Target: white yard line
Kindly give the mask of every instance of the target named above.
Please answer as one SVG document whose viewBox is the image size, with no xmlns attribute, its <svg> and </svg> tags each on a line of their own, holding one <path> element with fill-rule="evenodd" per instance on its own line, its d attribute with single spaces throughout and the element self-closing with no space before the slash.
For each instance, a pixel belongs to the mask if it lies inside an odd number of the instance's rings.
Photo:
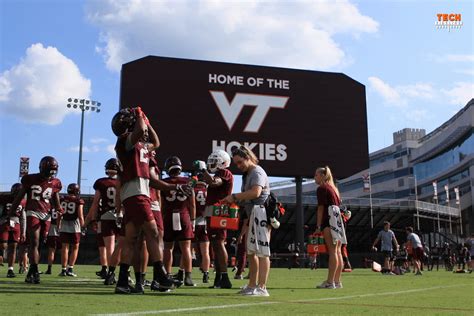
<svg viewBox="0 0 474 316">
<path fill-rule="evenodd" d="M 241 307 L 246 307 L 262 305 L 276 304 L 314 302 L 322 301 L 343 300 L 358 298 L 373 297 L 378 296 L 395 295 L 426 291 L 458 287 L 467 286 L 472 286 L 472 284 L 457 284 L 459 285 L 442 286 L 414 289 L 401 291 L 369 293 L 365 294 L 345 296 L 301 300 L 281 301 L 269 301 L 252 303 L 232 304 L 229 305 L 205 306 L 186 308 L 170 309 L 160 310 L 142 311 L 123 313 L 97 314 L 93 314 L 93 316 L 127 316 L 144 315 L 168 313 L 190 312 L 195 311 L 203 311 L 208 310 Z M 314 290 L 317 291 L 325 291 L 323 290 Z"/>
</svg>

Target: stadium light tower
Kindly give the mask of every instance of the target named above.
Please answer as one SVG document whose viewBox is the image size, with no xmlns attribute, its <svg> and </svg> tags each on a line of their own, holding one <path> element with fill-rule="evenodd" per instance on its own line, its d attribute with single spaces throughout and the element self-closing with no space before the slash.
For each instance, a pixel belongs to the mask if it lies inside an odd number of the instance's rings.
<svg viewBox="0 0 474 316">
<path fill-rule="evenodd" d="M 84 99 L 72 98 L 68 98 L 67 108 L 77 109 L 81 110 L 81 117 L 80 140 L 79 151 L 78 172 L 77 183 L 81 188 L 81 183 L 82 161 L 83 138 L 84 120 L 84 115 L 85 111 L 90 111 L 99 113 L 101 104 L 100 102 Z"/>
</svg>

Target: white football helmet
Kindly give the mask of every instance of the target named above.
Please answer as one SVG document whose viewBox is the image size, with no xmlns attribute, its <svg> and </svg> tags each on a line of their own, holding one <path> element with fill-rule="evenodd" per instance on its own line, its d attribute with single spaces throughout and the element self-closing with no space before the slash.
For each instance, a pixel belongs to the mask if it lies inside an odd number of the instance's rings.
<svg viewBox="0 0 474 316">
<path fill-rule="evenodd" d="M 214 173 L 218 170 L 227 168 L 230 166 L 230 162 L 231 160 L 229 155 L 226 151 L 222 150 L 217 150 L 212 153 L 209 156 L 207 160 L 207 167 L 210 172 Z"/>
</svg>

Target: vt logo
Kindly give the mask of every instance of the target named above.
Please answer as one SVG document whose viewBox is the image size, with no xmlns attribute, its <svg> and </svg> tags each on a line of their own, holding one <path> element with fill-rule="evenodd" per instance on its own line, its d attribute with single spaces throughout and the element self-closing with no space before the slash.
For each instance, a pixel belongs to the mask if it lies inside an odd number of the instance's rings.
<svg viewBox="0 0 474 316">
<path fill-rule="evenodd" d="M 256 108 L 243 132 L 258 132 L 266 116 L 270 110 L 270 108 L 277 108 L 281 109 L 285 108 L 287 102 L 290 97 L 279 96 L 263 95 L 244 93 L 237 93 L 230 102 L 229 102 L 223 91 L 209 91 L 222 115 L 228 127 L 229 131 L 231 130 L 244 106 L 252 106 Z"/>
</svg>

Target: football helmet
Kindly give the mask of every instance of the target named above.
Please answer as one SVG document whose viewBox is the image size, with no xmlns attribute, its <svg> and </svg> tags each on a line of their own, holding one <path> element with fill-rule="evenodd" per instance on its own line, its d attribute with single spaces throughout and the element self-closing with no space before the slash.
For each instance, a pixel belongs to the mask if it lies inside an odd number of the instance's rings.
<svg viewBox="0 0 474 316">
<path fill-rule="evenodd" d="M 105 169 L 106 171 L 110 170 L 119 172 L 118 171 L 120 170 L 120 165 L 118 159 L 114 158 L 110 158 L 106 163 L 105 165 Z"/>
<path fill-rule="evenodd" d="M 20 183 L 17 183 L 13 184 L 10 191 L 12 196 L 15 196 L 16 197 L 19 192 L 22 188 L 22 184 Z"/>
<path fill-rule="evenodd" d="M 117 112 L 112 119 L 111 124 L 112 129 L 113 133 L 117 136 L 119 136 L 123 134 L 132 130 L 136 122 L 137 118 L 134 109 L 130 108 L 125 108 Z"/>
<path fill-rule="evenodd" d="M 71 195 L 78 195 L 80 194 L 80 190 L 79 185 L 75 183 L 72 183 L 68 185 L 67 189 L 67 193 Z"/>
<path fill-rule="evenodd" d="M 227 168 L 230 166 L 230 162 L 231 160 L 229 155 L 226 151 L 222 150 L 216 150 L 210 154 L 207 160 L 207 167 L 210 172 L 214 173 L 218 170 Z"/>
<path fill-rule="evenodd" d="M 180 172 L 182 169 L 182 164 L 180 159 L 176 156 L 170 156 L 172 157 L 168 157 L 165 162 L 165 166 L 164 166 L 167 173 L 169 174 L 170 172 L 171 171 L 175 169 L 179 169 Z"/>
<path fill-rule="evenodd" d="M 58 163 L 56 159 L 54 157 L 50 156 L 46 156 L 41 159 L 39 166 L 40 173 L 43 177 L 48 178 L 50 178 L 55 177 L 58 171 Z"/>
</svg>

